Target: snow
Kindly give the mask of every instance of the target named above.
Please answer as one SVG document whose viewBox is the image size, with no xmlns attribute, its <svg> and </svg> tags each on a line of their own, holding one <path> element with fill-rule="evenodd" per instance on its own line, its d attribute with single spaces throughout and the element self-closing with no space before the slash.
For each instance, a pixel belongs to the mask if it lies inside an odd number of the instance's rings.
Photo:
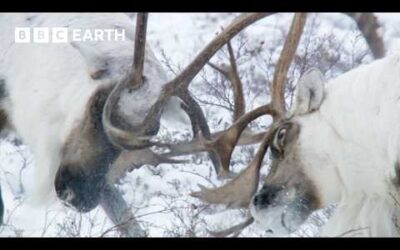
<svg viewBox="0 0 400 250">
<path fill-rule="evenodd" d="M 190 192 L 198 189 L 197 184 L 208 186 L 218 186 L 227 181 L 218 179 L 206 154 L 181 157 L 192 161 L 188 164 L 163 164 L 157 167 L 144 166 L 127 174 L 118 187 L 124 193 L 124 197 L 131 206 L 135 215 L 151 237 L 169 237 L 208 236 L 206 229 L 219 230 L 246 220 L 247 211 L 235 209 L 228 210 L 220 206 L 208 206 L 189 196 Z M 87 214 L 80 214 L 56 201 L 52 201 L 45 205 L 32 207 L 26 200 L 26 192 L 35 182 L 33 173 L 35 160 L 27 147 L 22 144 L 15 146 L 16 137 L 11 136 L 0 140 L 0 180 L 5 207 L 4 226 L 0 228 L 0 237 L 29 236 L 95 236 L 119 236 L 115 230 L 106 231 L 114 226 L 101 209 L 97 208 Z M 149 18 L 148 33 L 148 41 L 154 52 L 171 78 L 193 59 L 201 48 L 233 20 L 237 13 L 151 13 Z M 269 96 L 266 86 L 272 79 L 271 71 L 266 70 L 265 64 L 269 67 L 278 59 L 282 45 L 279 40 L 286 35 L 293 14 L 281 13 L 264 19 L 247 28 L 240 36 L 244 39 L 248 39 L 247 48 L 255 50 L 260 47 L 261 53 L 249 52 L 238 61 L 242 71 L 252 71 L 252 77 L 243 79 L 248 96 L 246 111 L 267 103 Z M 355 58 L 367 49 L 365 41 L 360 40 L 354 23 L 345 15 L 334 13 L 310 14 L 305 31 L 311 33 L 320 38 L 333 35 L 335 40 L 342 44 L 342 50 L 355 52 Z M 382 26 L 383 38 L 387 47 L 387 54 L 400 52 L 400 13 L 377 13 L 378 19 Z M 212 131 L 224 129 L 231 123 L 231 114 L 226 109 L 211 105 L 201 104 Z M 224 105 L 224 101 L 208 94 L 203 78 L 216 73 L 207 66 L 194 80 L 190 88 L 197 98 Z M 170 120 L 163 120 L 159 138 L 187 139 L 192 134 L 189 126 L 182 127 L 182 123 L 174 123 Z M 240 172 L 249 163 L 257 148 L 257 145 L 236 148 L 232 160 L 234 172 Z M 312 218 L 325 218 L 322 211 L 317 211 L 301 229 L 291 236 L 317 236 L 319 228 Z M 256 223 L 244 230 L 240 236 L 255 237 L 269 237 L 264 228 Z M 260 130 L 266 127 L 272 120 L 268 117 L 262 117 L 253 124 L 254 128 Z M 298 51 L 300 56 L 313 49 L 313 44 L 306 48 L 304 37 Z M 218 53 L 211 61 L 215 62 L 226 61 L 223 53 Z M 354 66 L 351 58 L 346 55 L 342 61 Z M 328 77 L 333 77 L 341 72 L 337 71 L 327 71 Z M 235 50 L 240 43 L 239 38 L 232 41 Z M 366 56 L 360 63 L 372 60 L 372 56 Z M 299 68 L 292 71 L 294 76 L 299 75 Z M 266 175 L 268 171 L 266 165 L 262 170 L 262 174 Z M 250 91 L 261 85 L 260 91 Z M 339 52 L 330 50 L 331 55 Z M 264 163 L 268 163 L 267 156 Z"/>
</svg>

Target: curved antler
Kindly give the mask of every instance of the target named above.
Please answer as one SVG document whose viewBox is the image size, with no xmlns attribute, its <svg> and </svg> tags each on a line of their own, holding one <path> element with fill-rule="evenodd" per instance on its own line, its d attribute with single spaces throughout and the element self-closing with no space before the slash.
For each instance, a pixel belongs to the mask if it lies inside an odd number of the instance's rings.
<svg viewBox="0 0 400 250">
<path fill-rule="evenodd" d="M 143 68 L 143 63 L 146 25 L 147 19 L 146 14 L 140 13 L 137 18 L 137 27 L 135 41 L 135 63 L 134 67 L 137 72 L 133 72 L 134 77 L 129 77 L 117 85 L 112 91 L 106 102 L 103 112 L 103 123 L 105 131 L 112 143 L 123 149 L 138 149 L 151 146 L 152 145 L 149 141 L 148 131 L 154 130 L 154 126 L 158 123 L 164 106 L 171 96 L 178 95 L 178 90 L 187 89 L 192 80 L 216 52 L 228 41 L 246 27 L 258 20 L 270 14 L 271 13 L 255 13 L 243 14 L 236 18 L 228 27 L 209 43 L 187 67 L 177 76 L 172 80 L 165 84 L 156 102 L 152 105 L 142 123 L 133 127 L 127 125 L 124 129 L 114 125 L 111 118 L 112 114 L 111 110 L 116 106 L 120 96 L 125 89 L 140 86 L 137 82 L 140 82 L 139 78 L 141 77 L 140 73 Z M 134 79 L 134 84 L 129 83 Z"/>
<path fill-rule="evenodd" d="M 280 120 L 284 117 L 285 106 L 284 99 L 284 89 L 286 81 L 286 75 L 292 61 L 304 27 L 307 15 L 306 13 L 296 13 L 293 19 L 288 36 L 286 40 L 277 65 L 273 83 L 273 95 L 271 104 L 266 105 L 268 112 L 264 112 L 273 116 L 274 122 L 265 135 L 257 153 L 253 160 L 248 167 L 230 182 L 223 186 L 213 189 L 208 189 L 204 187 L 200 187 L 201 191 L 192 193 L 191 195 L 204 201 L 209 203 L 220 204 L 224 204 L 230 207 L 246 207 L 249 205 L 251 198 L 256 191 L 258 186 L 261 164 L 275 129 Z M 236 132 L 237 138 L 240 136 L 241 131 L 233 125 L 232 130 Z M 226 138 L 225 143 L 225 147 L 234 147 L 235 143 L 228 143 Z M 239 128 L 244 128 L 249 123 L 245 123 Z M 225 164 L 229 164 L 230 154 L 229 159 L 225 159 Z M 224 135 L 220 138 L 226 137 L 229 135 Z M 222 148 L 222 142 L 219 146 Z M 231 153 L 233 149 L 227 152 Z M 246 121 L 250 122 L 250 118 Z M 245 115 L 238 122 L 242 119 Z"/>
<path fill-rule="evenodd" d="M 135 86 L 140 85 L 142 82 L 144 63 L 145 54 L 146 38 L 147 29 L 148 13 L 138 13 L 137 17 L 136 28 L 135 40 L 134 49 L 134 57 L 133 62 L 134 74 L 128 74 L 134 76 L 134 79 L 132 81 L 132 85 Z"/>
</svg>

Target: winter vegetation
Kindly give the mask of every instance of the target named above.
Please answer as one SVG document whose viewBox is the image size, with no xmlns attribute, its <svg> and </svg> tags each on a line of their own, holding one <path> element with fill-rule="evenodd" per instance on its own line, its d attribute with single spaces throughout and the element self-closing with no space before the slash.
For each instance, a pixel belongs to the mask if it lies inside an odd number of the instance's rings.
<svg viewBox="0 0 400 250">
<path fill-rule="evenodd" d="M 131 169 L 116 181 L 116 192 L 122 193 L 123 203 L 132 215 L 140 233 L 133 236 L 160 237 L 211 237 L 210 231 L 220 231 L 246 221 L 250 211 L 244 207 L 227 208 L 222 204 L 209 204 L 189 194 L 199 190 L 199 184 L 208 188 L 222 186 L 245 169 L 254 158 L 260 145 L 260 139 L 258 143 L 235 146 L 230 163 L 230 173 L 222 177 L 217 175 L 211 154 L 204 152 L 173 157 L 179 161 L 171 163 L 162 163 L 157 166 L 146 165 Z M 294 14 L 290 13 L 279 13 L 264 18 L 251 25 L 234 37 L 230 42 L 231 52 L 227 45 L 218 51 L 194 79 L 189 88 L 192 97 L 201 107 L 211 132 L 222 131 L 230 127 L 238 118 L 232 83 L 230 58 L 234 54 L 238 75 L 242 83 L 245 113 L 271 102 L 274 75 Z M 4 208 L 3 223 L 0 227 L 0 237 L 119 237 L 132 236 L 110 217 L 110 211 L 101 205 L 86 213 L 80 213 L 57 199 L 45 204 L 35 204 L 30 201 L 29 191 L 34 187 L 37 176 L 35 175 L 36 161 L 31 150 L 21 139 L 17 133 L 3 134 L 0 140 L 0 182 Z M 318 68 L 328 81 L 361 65 L 370 63 L 379 57 L 380 49 L 370 45 L 352 17 L 339 13 L 309 13 L 291 65 L 288 69 L 284 100 L 287 108 L 295 102 L 294 88 L 301 75 L 311 68 Z M 232 22 L 239 13 L 149 13 L 147 41 L 166 73 L 166 78 L 171 79 L 178 75 L 203 47 Z M 375 13 L 379 26 L 377 36 L 383 43 L 385 55 L 400 53 L 400 13 Z M 181 141 L 190 141 L 196 132 L 185 118 L 171 114 L 162 119 L 156 139 L 161 142 L 170 143 Z M 297 237 L 316 237 L 321 235 L 321 228 L 330 219 L 338 204 L 332 204 L 326 208 L 317 210 L 295 231 L 284 236 Z M 270 237 L 272 233 L 256 221 L 233 236 L 241 237 Z M 271 116 L 262 116 L 248 124 L 248 128 L 255 133 L 266 131 L 273 121 Z M 271 155 L 269 150 L 261 163 L 260 180 L 264 180 L 270 171 Z M 360 228 L 355 228 L 351 231 L 337 233 L 337 236 L 356 236 Z M 135 20 L 136 14 L 128 13 L 129 18 Z M 264 181 L 259 181 L 258 190 L 262 187 Z M 162 149 L 154 149 L 163 154 Z"/>
</svg>

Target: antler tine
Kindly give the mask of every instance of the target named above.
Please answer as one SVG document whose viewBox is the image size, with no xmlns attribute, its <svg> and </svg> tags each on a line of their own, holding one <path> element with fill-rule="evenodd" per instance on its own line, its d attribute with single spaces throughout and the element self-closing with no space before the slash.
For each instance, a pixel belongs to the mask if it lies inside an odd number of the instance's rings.
<svg viewBox="0 0 400 250">
<path fill-rule="evenodd" d="M 383 58 L 385 54 L 385 47 L 384 42 L 382 38 L 378 33 L 378 29 L 380 26 L 375 15 L 372 13 L 344 13 L 351 17 L 356 22 L 359 29 L 363 35 L 375 59 Z"/>
<path fill-rule="evenodd" d="M 220 159 L 221 163 L 221 170 L 219 174 L 221 176 L 226 176 L 229 174 L 229 170 L 230 160 L 234 149 L 243 131 L 251 121 L 252 121 L 263 115 L 267 114 L 276 115 L 275 111 L 271 105 L 265 105 L 255 109 L 239 118 L 236 122 L 217 138 L 215 140 L 209 141 L 205 140 L 205 145 L 212 150 L 217 153 Z"/>
<path fill-rule="evenodd" d="M 200 133 L 199 135 L 198 130 L 200 130 L 202 135 L 208 140 L 210 140 L 212 136 L 206 119 L 204 114 L 200 106 L 194 98 L 190 94 L 188 89 L 184 89 L 179 92 L 179 96 L 185 103 L 187 108 L 185 110 L 189 116 L 191 121 L 193 134 L 193 140 L 199 139 Z M 209 158 L 210 158 L 215 169 L 216 173 L 220 172 L 221 165 L 217 154 L 212 151 L 208 151 Z M 201 143 L 203 141 L 199 140 L 197 141 Z"/>
<path fill-rule="evenodd" d="M 121 153 L 110 168 L 110 170 L 107 174 L 107 181 L 109 184 L 113 184 L 122 177 L 129 171 L 129 172 L 133 170 L 141 167 L 144 165 L 150 165 L 155 167 L 163 163 L 176 164 L 182 164 L 188 162 L 185 160 L 177 160 L 169 158 L 165 156 L 154 153 L 151 149 L 145 147 L 145 149 L 129 151 L 127 150 L 122 151 Z"/>
<path fill-rule="evenodd" d="M 245 103 L 243 91 L 243 85 L 238 72 L 237 65 L 235 57 L 232 46 L 230 42 L 227 43 L 227 44 L 230 62 L 231 68 L 230 72 L 230 76 L 231 82 L 233 86 L 234 100 L 234 115 L 233 117 L 234 121 L 238 120 L 245 112 Z"/>
<path fill-rule="evenodd" d="M 265 135 L 255 156 L 249 166 L 238 176 L 224 186 L 213 189 L 209 189 L 200 185 L 201 191 L 191 193 L 191 196 L 198 198 L 205 202 L 213 204 L 224 204 L 232 208 L 247 208 L 252 196 L 257 189 L 259 176 L 259 170 L 271 140 L 274 132 L 278 124 L 273 124 L 272 126 Z"/>
<path fill-rule="evenodd" d="M 226 237 L 230 235 L 238 236 L 244 228 L 248 227 L 250 225 L 254 222 L 254 218 L 252 217 L 250 217 L 243 222 L 226 229 L 221 231 L 215 231 L 207 230 L 207 232 L 211 235 L 215 237 Z"/>
<path fill-rule="evenodd" d="M 238 73 L 237 64 L 230 40 L 227 45 L 229 55 L 230 67 L 226 69 L 209 62 L 208 65 L 219 72 L 230 81 L 233 87 L 234 103 L 234 107 L 233 122 L 237 121 L 245 112 L 245 103 L 243 91 L 243 85 Z"/>
<path fill-rule="evenodd" d="M 293 19 L 289 33 L 282 50 L 275 70 L 272 86 L 272 104 L 274 108 L 278 111 L 278 116 L 274 116 L 274 121 L 282 117 L 286 111 L 284 94 L 285 92 L 285 86 L 287 78 L 287 73 L 294 57 L 299 42 L 303 31 L 307 16 L 307 13 L 296 13 Z"/>
<path fill-rule="evenodd" d="M 227 45 L 229 55 L 230 67 L 228 68 L 223 68 L 216 65 L 210 62 L 208 64 L 227 78 L 231 83 L 233 87 L 234 103 L 234 107 L 233 122 L 237 122 L 245 112 L 245 102 L 243 92 L 243 88 L 241 80 L 238 73 L 236 61 L 230 40 Z M 240 136 L 242 132 L 247 126 L 249 122 L 243 121 L 234 125 L 234 127 L 239 129 L 232 129 L 227 131 L 228 136 L 222 136 L 213 142 L 208 143 L 214 150 L 220 158 L 221 163 L 222 167 L 218 173 L 219 177 L 224 177 L 229 175 L 229 171 L 230 159 L 234 148 L 237 143 Z"/>
<path fill-rule="evenodd" d="M 145 53 L 146 37 L 147 29 L 148 13 L 138 13 L 136 19 L 136 31 L 135 35 L 134 54 L 133 66 L 134 70 L 134 78 L 132 82 L 133 87 L 134 86 L 139 86 L 142 82 L 144 63 Z"/>
<path fill-rule="evenodd" d="M 251 198 L 257 189 L 259 180 L 259 173 L 262 161 L 274 132 L 285 112 L 284 91 L 286 80 L 286 75 L 297 47 L 304 27 L 307 15 L 304 13 L 296 13 L 293 19 L 288 36 L 286 40 L 277 65 L 273 83 L 272 100 L 271 104 L 266 105 L 269 109 L 268 113 L 273 116 L 274 121 L 270 128 L 265 135 L 256 155 L 250 164 L 246 169 L 230 182 L 223 186 L 215 189 L 210 189 L 200 186 L 201 191 L 192 193 L 191 195 L 209 203 L 220 204 L 225 204 L 231 207 L 247 207 L 250 202 Z M 241 133 L 235 127 L 236 133 Z M 240 128 L 246 127 L 247 123 Z M 228 159 L 224 162 L 229 164 Z M 227 136 L 222 134 L 221 138 Z M 220 147 L 225 146 L 220 143 Z M 237 123 L 244 117 L 242 116 Z M 229 144 L 234 146 L 236 144 Z"/>
<path fill-rule="evenodd" d="M 169 152 L 161 155 L 168 157 L 180 156 L 190 154 L 198 153 L 210 150 L 204 145 L 204 138 L 196 138 L 187 142 L 181 142 L 177 144 L 168 145 Z M 237 145 L 247 145 L 259 143 L 262 139 L 265 133 L 266 132 L 261 132 L 254 134 L 250 133 L 246 133 L 245 130 L 240 136 Z M 226 132 L 226 130 L 211 134 L 210 139 L 215 140 L 216 139 Z"/>
</svg>

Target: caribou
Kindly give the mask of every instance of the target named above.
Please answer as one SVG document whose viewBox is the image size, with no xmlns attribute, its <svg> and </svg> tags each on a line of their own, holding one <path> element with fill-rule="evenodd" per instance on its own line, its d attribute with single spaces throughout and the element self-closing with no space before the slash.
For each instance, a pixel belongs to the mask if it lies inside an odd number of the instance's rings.
<svg viewBox="0 0 400 250">
<path fill-rule="evenodd" d="M 298 80 L 295 105 L 287 113 L 284 95 L 286 76 L 299 43 L 307 17 L 307 13 L 296 13 L 277 64 L 272 86 L 271 102 L 246 113 L 242 86 L 230 41 L 234 36 L 253 23 L 275 13 L 251 13 L 239 15 L 204 48 L 180 74 L 170 80 L 146 42 L 147 13 L 137 13 L 136 24 L 123 14 L 4 14 L 0 19 L 2 30 L 1 42 L 0 129 L 16 131 L 33 152 L 37 167 L 37 200 L 43 202 L 54 196 L 81 212 L 89 212 L 100 204 L 113 215 L 117 209 L 110 200 L 122 201 L 112 185 L 126 172 L 147 164 L 156 166 L 162 163 L 185 163 L 172 157 L 207 151 L 219 176 L 229 178 L 230 159 L 235 146 L 262 143 L 249 167 L 224 186 L 213 189 L 202 186 L 200 191 L 192 192 L 192 196 L 210 204 L 224 204 L 230 207 L 250 208 L 249 220 L 222 232 L 209 232 L 216 236 L 236 235 L 255 220 L 263 223 L 265 228 L 275 233 L 288 233 L 296 230 L 312 212 L 335 202 L 340 203 L 328 231 L 329 236 L 359 226 L 368 228 L 368 235 L 395 235 L 395 228 L 391 222 L 396 218 L 397 210 L 391 198 L 396 196 L 400 178 L 397 160 L 397 130 L 394 125 L 399 118 L 392 112 L 397 102 L 398 57 L 386 58 L 347 73 L 334 80 L 324 89 L 324 76 L 316 69 L 310 69 Z M 189 91 L 190 82 L 207 64 L 231 80 L 235 102 L 233 124 L 223 131 L 211 132 L 201 108 Z M 122 29 L 127 37 L 126 41 L 104 42 L 72 42 L 64 44 L 17 44 L 12 41 L 13 28 L 18 27 L 65 27 L 69 29 Z M 154 140 L 160 126 L 160 119 L 171 119 L 192 123 L 193 140 L 172 144 Z M 383 44 L 376 31 L 379 26 L 373 14 L 347 13 L 356 22 L 376 58 L 383 54 Z M 269 147 L 273 158 L 271 169 L 263 188 L 257 193 L 261 165 Z M 246 125 L 263 115 L 272 115 L 273 122 L 265 132 L 252 132 Z M 228 49 L 231 67 L 225 68 L 211 63 L 210 58 L 225 45 Z M 125 215 L 113 221 L 119 222 L 124 218 L 132 224 L 132 214 Z M 154 148 L 168 149 L 163 153 L 155 153 Z M 143 236 L 136 232 L 131 236 Z M 375 217 L 367 216 L 372 212 Z"/>
</svg>

